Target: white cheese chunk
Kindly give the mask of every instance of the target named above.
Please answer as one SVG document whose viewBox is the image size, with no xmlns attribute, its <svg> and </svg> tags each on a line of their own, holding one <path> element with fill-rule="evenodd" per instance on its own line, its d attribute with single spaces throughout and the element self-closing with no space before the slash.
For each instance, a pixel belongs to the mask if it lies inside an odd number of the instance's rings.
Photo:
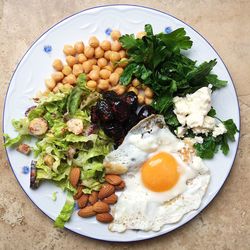
<svg viewBox="0 0 250 250">
<path fill-rule="evenodd" d="M 220 122 L 220 123 L 215 126 L 213 132 L 212 136 L 214 137 L 218 137 L 216 136 L 221 135 L 227 132 L 227 130 L 223 123 Z"/>
</svg>

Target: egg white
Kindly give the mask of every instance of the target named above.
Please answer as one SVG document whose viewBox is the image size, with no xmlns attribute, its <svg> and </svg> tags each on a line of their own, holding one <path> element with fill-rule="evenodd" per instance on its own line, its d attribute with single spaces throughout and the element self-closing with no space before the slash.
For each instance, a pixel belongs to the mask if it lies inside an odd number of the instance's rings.
<svg viewBox="0 0 250 250">
<path fill-rule="evenodd" d="M 184 142 L 176 138 L 165 125 L 163 117 L 158 115 L 145 119 L 129 132 L 125 138 L 121 146 L 116 150 L 110 153 L 105 159 L 106 165 L 110 167 L 122 166 L 123 171 L 127 171 L 122 176 L 126 184 L 126 188 L 122 193 L 112 211 L 114 218 L 113 222 L 108 226 L 111 231 L 123 232 L 128 229 L 137 229 L 147 231 L 151 230 L 156 231 L 160 230 L 163 225 L 177 222 L 187 213 L 199 207 L 206 190 L 209 183 L 210 177 L 209 171 L 200 158 L 194 155 L 194 153 L 190 154 L 188 161 L 184 162 L 182 153 L 182 150 L 185 146 Z M 167 191 L 161 192 L 154 192 L 145 187 L 142 181 L 141 174 L 141 167 L 143 162 L 160 152 L 166 152 L 174 157 L 178 164 L 178 171 L 180 175 L 176 185 Z"/>
</svg>

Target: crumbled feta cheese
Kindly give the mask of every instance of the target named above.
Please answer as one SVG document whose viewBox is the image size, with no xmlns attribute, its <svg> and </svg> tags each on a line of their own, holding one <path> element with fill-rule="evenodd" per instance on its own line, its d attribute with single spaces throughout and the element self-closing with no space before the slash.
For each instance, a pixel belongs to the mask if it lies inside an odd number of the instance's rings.
<svg viewBox="0 0 250 250">
<path fill-rule="evenodd" d="M 195 127 L 192 129 L 195 134 L 200 134 L 198 133 L 206 134 L 213 130 L 215 126 L 215 119 L 212 117 L 208 116 L 207 115 L 204 119 L 202 126 Z"/>
<path fill-rule="evenodd" d="M 203 138 L 200 136 L 195 136 L 194 139 L 196 142 L 197 143 L 202 144 L 203 142 Z"/>
<path fill-rule="evenodd" d="M 192 94 L 189 94 L 185 97 L 175 97 L 173 100 L 175 108 L 174 107 L 174 112 L 176 115 L 178 120 L 183 126 L 187 125 L 190 128 L 198 127 L 203 125 L 205 117 L 207 116 L 207 114 L 211 108 L 211 89 L 207 87 L 202 87 Z"/>
<path fill-rule="evenodd" d="M 215 126 L 213 132 L 212 136 L 214 137 L 218 137 L 216 136 L 221 135 L 227 132 L 227 130 L 223 123 L 220 122 L 220 123 Z"/>
<path fill-rule="evenodd" d="M 175 134 L 176 134 L 178 138 L 183 138 L 187 130 L 187 128 L 181 126 L 179 127 L 175 130 Z"/>
</svg>

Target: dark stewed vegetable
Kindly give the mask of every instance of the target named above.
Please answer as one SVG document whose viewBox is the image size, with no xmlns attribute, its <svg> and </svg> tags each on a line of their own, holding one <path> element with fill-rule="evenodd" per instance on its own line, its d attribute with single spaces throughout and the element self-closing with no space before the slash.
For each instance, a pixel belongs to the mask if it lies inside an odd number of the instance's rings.
<svg viewBox="0 0 250 250">
<path fill-rule="evenodd" d="M 147 105 L 141 108 L 137 116 L 138 100 L 137 95 L 133 92 L 128 92 L 122 96 L 118 96 L 114 91 L 109 91 L 102 94 L 103 99 L 97 102 L 96 106 L 92 107 L 91 112 L 91 122 L 98 125 L 102 128 L 106 135 L 114 139 L 115 147 L 119 146 L 122 142 L 127 132 L 141 120 L 156 112 L 152 107 Z"/>
</svg>

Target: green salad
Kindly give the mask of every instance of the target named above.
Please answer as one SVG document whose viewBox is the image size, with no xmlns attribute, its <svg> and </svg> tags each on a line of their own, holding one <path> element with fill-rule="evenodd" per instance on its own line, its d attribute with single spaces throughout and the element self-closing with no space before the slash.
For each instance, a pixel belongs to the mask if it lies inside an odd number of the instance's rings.
<svg viewBox="0 0 250 250">
<path fill-rule="evenodd" d="M 93 127 L 90 120 L 90 107 L 96 103 L 100 95 L 87 89 L 85 85 L 86 83 L 85 74 L 82 74 L 78 77 L 76 86 L 71 90 L 61 88 L 60 92 L 56 93 L 52 93 L 39 99 L 36 107 L 30 110 L 25 118 L 18 120 L 13 120 L 13 125 L 15 129 L 19 134 L 16 138 L 11 139 L 8 135 L 5 135 L 5 146 L 9 147 L 19 144 L 30 137 L 30 130 L 29 126 L 34 119 L 41 118 L 45 120 L 48 125 L 48 129 L 46 133 L 37 136 L 38 140 L 32 150 L 36 159 L 36 182 L 41 182 L 45 180 L 52 181 L 68 193 L 67 199 L 61 213 L 56 220 L 55 226 L 63 227 L 73 211 L 74 202 L 73 197 L 77 190 L 71 184 L 68 177 L 70 172 L 71 166 L 77 166 L 81 168 L 81 174 L 80 178 L 81 182 L 84 186 L 84 193 L 90 194 L 93 190 L 99 190 L 104 180 L 104 169 L 102 164 L 104 157 L 113 149 L 113 143 L 111 139 L 107 137 L 101 129 Z M 80 135 L 77 135 L 67 130 L 67 122 L 73 119 L 81 119 L 85 133 Z"/>
</svg>

